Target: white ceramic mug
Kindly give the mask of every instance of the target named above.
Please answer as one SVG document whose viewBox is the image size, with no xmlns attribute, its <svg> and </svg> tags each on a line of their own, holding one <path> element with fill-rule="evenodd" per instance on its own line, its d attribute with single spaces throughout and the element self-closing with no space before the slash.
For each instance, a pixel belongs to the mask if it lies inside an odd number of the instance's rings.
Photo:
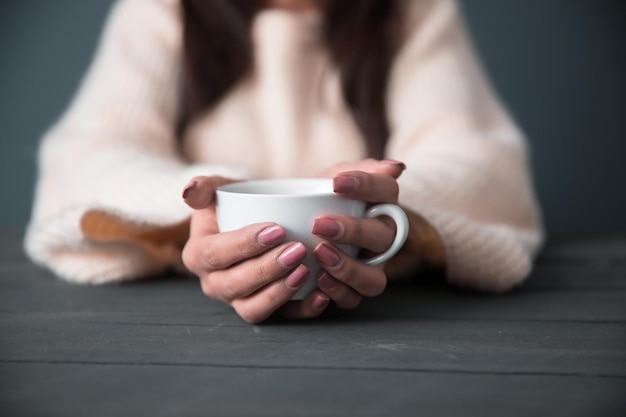
<svg viewBox="0 0 626 417">
<path fill-rule="evenodd" d="M 292 299 L 303 299 L 312 289 L 316 288 L 316 281 L 321 268 L 312 254 L 313 249 L 323 240 L 310 232 L 314 221 L 320 215 L 345 215 L 362 218 L 389 216 L 396 223 L 396 236 L 391 246 L 384 252 L 362 262 L 373 265 L 384 262 L 396 254 L 405 242 L 409 227 L 407 216 L 401 208 L 393 204 L 381 204 L 375 205 L 366 210 L 366 202 L 340 197 L 333 192 L 332 179 L 318 178 L 294 178 L 284 179 L 256 180 L 232 183 L 220 186 L 216 192 L 217 221 L 221 232 L 236 230 L 253 223 L 272 222 L 282 225 L 287 235 L 287 241 L 302 242 L 308 250 L 304 263 L 311 271 L 307 282 Z M 351 256 L 355 257 L 359 249 L 355 246 L 339 244 L 338 247 Z"/>
</svg>

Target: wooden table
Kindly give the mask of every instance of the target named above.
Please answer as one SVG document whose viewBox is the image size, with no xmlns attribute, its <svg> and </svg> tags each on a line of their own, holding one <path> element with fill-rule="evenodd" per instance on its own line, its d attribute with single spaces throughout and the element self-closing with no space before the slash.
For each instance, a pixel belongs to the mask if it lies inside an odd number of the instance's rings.
<svg viewBox="0 0 626 417">
<path fill-rule="evenodd" d="M 252 416 L 312 415 L 379 416 L 626 416 L 626 238 L 611 238 L 553 242 L 548 245 L 526 285 L 510 293 L 496 296 L 462 292 L 437 283 L 405 284 L 390 287 L 383 296 L 366 301 L 356 312 L 332 311 L 321 319 L 305 322 L 272 321 L 261 326 L 246 325 L 227 307 L 204 297 L 195 278 L 170 276 L 148 282 L 107 286 L 83 286 L 64 283 L 29 263 L 21 251 L 21 234 L 4 231 L 0 241 L 0 415 L 117 416 L 247 415 Z"/>
</svg>

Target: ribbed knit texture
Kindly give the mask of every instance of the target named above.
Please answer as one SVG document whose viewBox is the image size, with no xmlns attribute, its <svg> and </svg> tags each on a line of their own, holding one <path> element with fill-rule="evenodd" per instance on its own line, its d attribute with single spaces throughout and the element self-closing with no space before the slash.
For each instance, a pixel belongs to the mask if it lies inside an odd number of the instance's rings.
<svg viewBox="0 0 626 417">
<path fill-rule="evenodd" d="M 99 283 L 147 277 L 180 263 L 180 252 L 172 244 L 147 240 L 144 233 L 182 222 L 191 214 L 180 198 L 181 188 L 195 175 L 221 175 L 237 178 L 311 176 L 340 161 L 358 160 L 365 157 L 365 146 L 341 96 L 338 76 L 319 40 L 319 15 L 270 10 L 259 13 L 252 26 L 255 51 L 253 75 L 241 82 L 213 109 L 191 123 L 181 143 L 174 135 L 180 104 L 181 30 L 180 6 L 177 0 L 122 0 L 114 7 L 92 66 L 69 109 L 45 137 L 39 153 L 39 173 L 34 210 L 25 241 L 26 250 L 34 261 L 51 269 L 60 277 L 77 282 Z M 445 244 L 448 281 L 460 286 L 490 291 L 503 291 L 519 283 L 530 273 L 533 257 L 542 242 L 542 225 L 529 174 L 526 145 L 520 132 L 492 92 L 475 57 L 461 22 L 457 5 L 452 0 L 406 0 L 405 40 L 392 67 L 387 96 L 387 109 L 392 133 L 385 157 L 404 161 L 408 167 L 400 179 L 400 204 L 424 216 L 436 228 Z"/>
</svg>

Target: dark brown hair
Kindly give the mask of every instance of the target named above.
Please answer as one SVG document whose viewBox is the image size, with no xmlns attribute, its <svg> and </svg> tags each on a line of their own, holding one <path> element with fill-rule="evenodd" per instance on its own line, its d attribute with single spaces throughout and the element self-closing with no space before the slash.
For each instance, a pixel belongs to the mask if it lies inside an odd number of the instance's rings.
<svg viewBox="0 0 626 417">
<path fill-rule="evenodd" d="M 340 74 L 343 96 L 352 113 L 355 121 L 366 141 L 369 157 L 381 157 L 389 132 L 385 109 L 385 95 L 390 64 L 396 44 L 393 31 L 394 0 L 319 0 L 322 17 L 322 37 Z M 183 112 L 181 120 L 183 126 L 192 118 L 217 103 L 237 82 L 252 70 L 253 47 L 250 32 L 250 25 L 255 15 L 263 5 L 262 0 L 181 0 L 184 22 L 184 63 Z"/>
</svg>

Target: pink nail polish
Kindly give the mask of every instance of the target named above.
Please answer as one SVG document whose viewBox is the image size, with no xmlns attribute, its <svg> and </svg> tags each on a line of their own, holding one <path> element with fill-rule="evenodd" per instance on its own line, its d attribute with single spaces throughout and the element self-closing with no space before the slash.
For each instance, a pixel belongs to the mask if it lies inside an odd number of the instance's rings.
<svg viewBox="0 0 626 417">
<path fill-rule="evenodd" d="M 196 188 L 197 184 L 198 184 L 197 181 L 190 181 L 184 188 L 182 192 L 182 197 L 183 199 L 187 199 L 188 198 L 191 191 Z"/>
<path fill-rule="evenodd" d="M 317 295 L 314 299 L 312 303 L 313 308 L 317 310 L 321 310 L 325 309 L 328 305 L 330 301 L 331 300 L 327 297 L 319 295 Z"/>
<path fill-rule="evenodd" d="M 266 228 L 259 234 L 258 238 L 260 242 L 264 245 L 273 245 L 279 243 L 285 239 L 286 235 L 284 230 L 280 225 L 275 225 Z"/>
<path fill-rule="evenodd" d="M 305 265 L 301 264 L 285 278 L 285 283 L 290 287 L 295 289 L 300 287 L 307 281 L 308 277 L 309 270 Z"/>
<path fill-rule="evenodd" d="M 340 225 L 338 222 L 332 219 L 324 218 L 318 218 L 314 221 L 311 232 L 314 234 L 328 238 L 334 238 L 338 236 L 341 230 Z"/>
<path fill-rule="evenodd" d="M 332 267 L 337 266 L 340 262 L 340 258 L 338 254 L 326 244 L 323 243 L 319 245 L 313 252 L 314 255 L 321 264 L 328 267 Z"/>
<path fill-rule="evenodd" d="M 345 175 L 340 175 L 340 176 L 333 178 L 333 188 L 334 192 L 341 193 L 348 193 L 352 192 L 356 189 L 357 185 L 357 179 L 351 176 Z"/>
<path fill-rule="evenodd" d="M 302 243 L 297 243 L 284 250 L 278 259 L 280 263 L 284 266 L 289 268 L 297 266 L 304 258 L 306 255 L 306 249 Z"/>
</svg>

